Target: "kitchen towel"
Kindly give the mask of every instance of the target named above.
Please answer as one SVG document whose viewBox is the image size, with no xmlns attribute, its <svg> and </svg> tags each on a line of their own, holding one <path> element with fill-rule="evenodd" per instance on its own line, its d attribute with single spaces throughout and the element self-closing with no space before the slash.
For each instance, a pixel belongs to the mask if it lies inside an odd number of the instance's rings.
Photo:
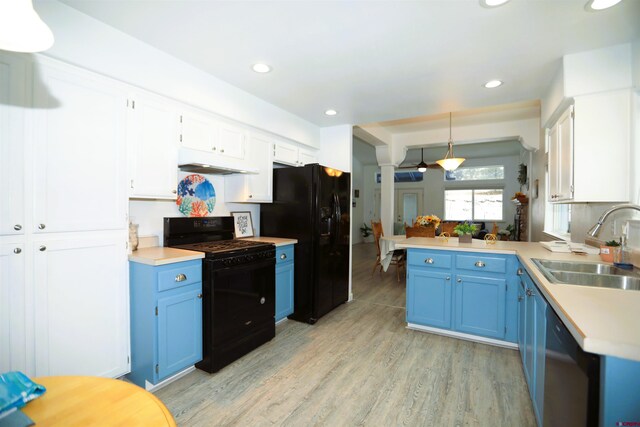
<svg viewBox="0 0 640 427">
<path fill-rule="evenodd" d="M 21 372 L 16 371 L 14 372 L 8 372 L 0 375 L 0 418 L 4 414 L 16 408 L 20 408 L 26 405 L 26 403 L 42 395 L 46 390 L 44 386 L 35 383 L 29 379 L 26 375 Z"/>
</svg>

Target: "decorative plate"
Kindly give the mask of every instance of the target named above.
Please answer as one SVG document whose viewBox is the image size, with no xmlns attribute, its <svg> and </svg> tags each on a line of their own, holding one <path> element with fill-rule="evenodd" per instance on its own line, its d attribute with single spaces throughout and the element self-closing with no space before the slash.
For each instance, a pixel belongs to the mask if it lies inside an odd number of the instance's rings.
<svg viewBox="0 0 640 427">
<path fill-rule="evenodd" d="M 187 217 L 204 217 L 210 215 L 214 209 L 216 201 L 216 195 L 214 187 L 204 176 L 197 174 L 192 174 L 187 176 L 179 182 L 177 190 L 178 197 L 176 203 L 180 212 Z"/>
</svg>

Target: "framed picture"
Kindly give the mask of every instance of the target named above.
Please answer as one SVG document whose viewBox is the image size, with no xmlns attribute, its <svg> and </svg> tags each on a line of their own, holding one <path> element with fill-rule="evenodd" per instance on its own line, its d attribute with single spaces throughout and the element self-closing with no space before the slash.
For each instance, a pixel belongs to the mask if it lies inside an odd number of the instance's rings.
<svg viewBox="0 0 640 427">
<path fill-rule="evenodd" d="M 235 238 L 252 237 L 254 236 L 251 212 L 231 212 L 234 219 Z"/>
</svg>

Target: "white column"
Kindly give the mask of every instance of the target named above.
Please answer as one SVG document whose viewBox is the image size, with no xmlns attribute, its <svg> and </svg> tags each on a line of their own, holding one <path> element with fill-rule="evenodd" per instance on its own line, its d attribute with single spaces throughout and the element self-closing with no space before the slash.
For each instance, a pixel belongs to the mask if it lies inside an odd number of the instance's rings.
<svg viewBox="0 0 640 427">
<path fill-rule="evenodd" d="M 394 188 L 394 179 L 395 167 L 392 165 L 383 165 L 381 168 L 381 221 L 385 235 L 390 236 L 394 234 L 393 223 L 394 225 L 395 208 L 394 195 L 395 197 Z"/>
</svg>

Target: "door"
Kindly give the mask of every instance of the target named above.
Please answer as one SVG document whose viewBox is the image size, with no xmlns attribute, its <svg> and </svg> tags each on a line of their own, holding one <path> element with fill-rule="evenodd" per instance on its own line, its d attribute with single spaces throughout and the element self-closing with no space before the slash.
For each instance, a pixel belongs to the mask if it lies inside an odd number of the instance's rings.
<svg viewBox="0 0 640 427">
<path fill-rule="evenodd" d="M 24 245 L 18 236 L 12 238 L 0 240 L 0 372 L 19 370 L 25 372 L 28 376 L 33 374 L 27 365 L 26 316 L 25 256 Z"/>
<path fill-rule="evenodd" d="M 526 359 L 525 357 L 526 353 L 525 349 L 526 335 L 526 324 L 527 316 L 526 307 L 527 309 L 526 300 L 526 286 L 523 279 L 520 278 L 517 289 L 518 291 L 517 296 L 518 306 L 518 327 L 517 332 L 518 346 L 522 360 L 523 366 L 526 366 Z"/>
<path fill-rule="evenodd" d="M 66 65 L 52 65 L 37 65 L 39 78 L 34 82 L 33 137 L 33 155 L 30 164 L 34 179 L 32 195 L 33 209 L 32 228 L 35 233 L 119 229 L 127 227 L 127 215 L 125 131 L 126 98 L 119 84 L 103 77 Z"/>
<path fill-rule="evenodd" d="M 48 238 L 33 242 L 31 249 L 34 267 L 34 295 L 35 375 L 88 375 L 110 377 L 120 376 L 129 371 L 129 321 L 127 257 L 125 244 L 127 232 L 113 232 L 91 237 Z"/>
<path fill-rule="evenodd" d="M 535 307 L 535 298 L 533 298 L 534 286 L 530 279 L 526 276 L 526 307 L 525 334 L 524 332 L 525 340 L 524 346 L 525 352 L 525 357 L 524 371 L 527 382 L 529 386 L 529 393 L 533 401 L 535 394 L 535 379 L 534 375 L 535 365 L 535 336 L 536 338 L 535 321 L 536 312 Z"/>
<path fill-rule="evenodd" d="M 535 358 L 535 394 L 533 399 L 534 407 L 539 424 L 542 424 L 543 416 L 544 392 L 545 368 L 546 334 L 546 314 L 547 306 L 546 302 L 537 289 L 535 289 L 535 294 L 530 299 L 534 299 L 535 309 Z"/>
<path fill-rule="evenodd" d="M 397 222 L 401 224 L 405 223 L 411 226 L 419 214 L 420 216 L 423 209 L 423 189 L 396 189 L 396 204 L 395 208 L 397 213 Z"/>
<path fill-rule="evenodd" d="M 569 200 L 573 199 L 573 147 L 574 143 L 573 138 L 573 107 L 570 107 L 561 117 L 558 122 L 558 196 L 555 200 Z"/>
<path fill-rule="evenodd" d="M 8 56 L 0 55 L 0 235 L 10 235 L 23 234 L 25 225 L 24 200 L 24 152 L 25 148 L 24 139 L 24 108 L 21 106 L 26 105 L 26 86 L 25 79 L 27 65 L 15 56 Z"/>
<path fill-rule="evenodd" d="M 499 339 L 504 339 L 505 331 L 506 285 L 505 279 L 499 279 L 484 277 L 457 275 L 455 283 L 455 330 L 476 335 Z"/>
<path fill-rule="evenodd" d="M 258 170 L 259 174 L 248 174 L 244 176 L 246 180 L 248 201 L 272 202 L 273 164 L 273 159 L 272 142 L 268 139 L 253 135 L 250 138 L 249 149 L 247 154 L 251 167 Z"/>
<path fill-rule="evenodd" d="M 160 380 L 189 366 L 194 364 L 202 359 L 202 303 L 201 282 L 189 289 L 181 289 L 180 293 L 158 298 L 158 362 L 159 366 L 158 379 Z"/>
<path fill-rule="evenodd" d="M 278 264 L 276 268 L 276 305 L 275 320 L 278 321 L 293 313 L 294 301 L 294 290 L 293 286 L 294 282 L 294 262 L 285 262 L 287 263 Z"/>
<path fill-rule="evenodd" d="M 127 139 L 131 156 L 130 160 L 131 168 L 130 172 L 129 193 L 130 197 L 166 199 L 175 199 L 177 195 L 177 175 L 179 127 L 179 116 L 174 102 L 160 97 L 142 94 L 136 94 L 130 98 L 136 103 L 131 103 L 128 113 Z"/>
<path fill-rule="evenodd" d="M 451 285 L 451 275 L 447 273 L 432 272 L 417 268 L 412 268 L 408 270 L 407 289 L 407 322 L 447 329 L 451 329 L 452 324 L 451 319 Z"/>
</svg>

